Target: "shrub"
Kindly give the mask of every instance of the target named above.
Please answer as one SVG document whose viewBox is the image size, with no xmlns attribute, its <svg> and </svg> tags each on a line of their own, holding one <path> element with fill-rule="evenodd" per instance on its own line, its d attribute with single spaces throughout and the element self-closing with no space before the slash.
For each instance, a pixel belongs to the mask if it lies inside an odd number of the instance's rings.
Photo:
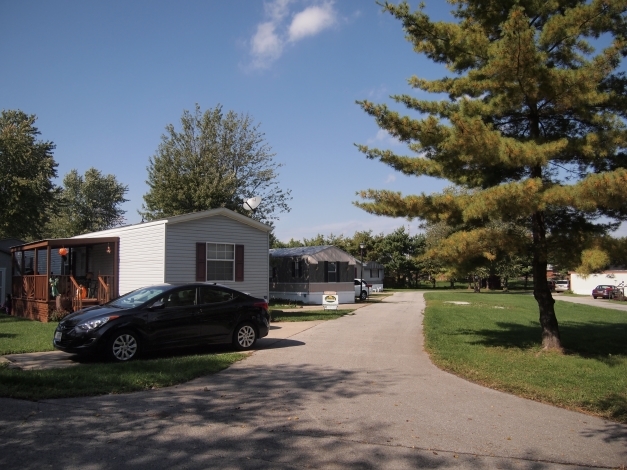
<svg viewBox="0 0 627 470">
<path fill-rule="evenodd" d="M 58 322 L 60 321 L 70 313 L 69 311 L 55 309 L 55 310 L 51 311 L 48 316 L 48 321 L 51 322 Z"/>
</svg>

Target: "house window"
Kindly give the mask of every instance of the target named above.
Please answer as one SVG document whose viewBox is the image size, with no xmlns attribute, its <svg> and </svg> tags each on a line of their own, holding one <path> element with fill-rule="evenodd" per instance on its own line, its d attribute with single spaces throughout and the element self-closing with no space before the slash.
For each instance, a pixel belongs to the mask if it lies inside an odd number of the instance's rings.
<svg viewBox="0 0 627 470">
<path fill-rule="evenodd" d="M 207 281 L 234 281 L 235 263 L 235 244 L 229 244 L 207 243 L 206 248 Z"/>
<path fill-rule="evenodd" d="M 196 281 L 202 282 L 207 281 L 227 281 L 244 282 L 244 245 L 231 244 L 225 243 L 202 243 L 198 242 L 196 245 Z"/>
<path fill-rule="evenodd" d="M 303 274 L 302 269 L 302 260 L 298 260 L 296 261 L 292 261 L 292 277 L 295 278 L 301 278 Z"/>
<path fill-rule="evenodd" d="M 336 263 L 332 262 L 328 262 L 328 282 L 337 282 L 337 268 Z"/>
</svg>

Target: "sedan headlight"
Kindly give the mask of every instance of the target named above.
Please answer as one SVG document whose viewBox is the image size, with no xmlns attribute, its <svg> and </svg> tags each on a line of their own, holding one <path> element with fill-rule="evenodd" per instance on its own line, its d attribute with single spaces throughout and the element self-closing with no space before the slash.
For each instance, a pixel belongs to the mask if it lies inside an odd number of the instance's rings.
<svg viewBox="0 0 627 470">
<path fill-rule="evenodd" d="M 109 321 L 118 318 L 118 316 L 109 316 L 83 322 L 77 325 L 76 328 L 81 331 L 88 332 L 96 329 L 101 327 Z"/>
</svg>

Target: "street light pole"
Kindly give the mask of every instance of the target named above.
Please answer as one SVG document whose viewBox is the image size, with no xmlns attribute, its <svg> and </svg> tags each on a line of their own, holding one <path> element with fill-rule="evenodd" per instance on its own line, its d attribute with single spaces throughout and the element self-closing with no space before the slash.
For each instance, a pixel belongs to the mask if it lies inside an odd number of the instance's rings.
<svg viewBox="0 0 627 470">
<path fill-rule="evenodd" d="M 360 246 L 361 260 L 361 272 L 360 283 L 363 283 L 363 251 L 365 247 L 364 243 L 360 243 L 359 248 Z M 360 291 L 362 287 L 360 284 Z"/>
</svg>

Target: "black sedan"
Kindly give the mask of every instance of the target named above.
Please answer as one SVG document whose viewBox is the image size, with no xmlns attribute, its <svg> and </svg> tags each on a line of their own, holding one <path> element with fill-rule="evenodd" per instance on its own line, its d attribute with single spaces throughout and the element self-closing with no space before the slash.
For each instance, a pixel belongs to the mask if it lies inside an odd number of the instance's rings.
<svg viewBox="0 0 627 470">
<path fill-rule="evenodd" d="M 55 331 L 53 344 L 56 349 L 71 353 L 96 353 L 103 352 L 115 361 L 127 361 L 137 356 L 140 351 L 164 348 L 209 344 L 232 343 L 237 350 L 249 350 L 259 338 L 268 335 L 270 319 L 267 301 L 220 285 L 205 283 L 195 283 L 184 285 L 159 285 L 142 288 L 120 297 L 104 305 L 86 308 L 69 315 L 61 321 Z"/>
</svg>

